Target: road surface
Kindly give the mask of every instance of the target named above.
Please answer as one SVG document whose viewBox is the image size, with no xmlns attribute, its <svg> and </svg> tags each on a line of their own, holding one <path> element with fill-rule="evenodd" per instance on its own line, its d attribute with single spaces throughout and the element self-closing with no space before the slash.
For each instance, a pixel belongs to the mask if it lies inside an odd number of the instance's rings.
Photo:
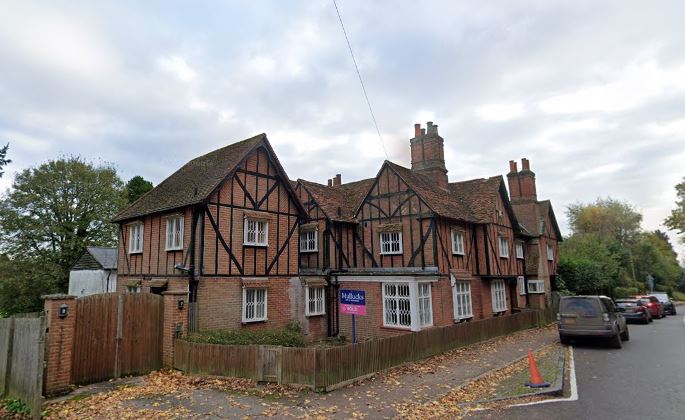
<svg viewBox="0 0 685 420">
<path fill-rule="evenodd" d="M 629 324 L 631 339 L 619 350 L 593 345 L 587 342 L 573 344 L 578 400 L 558 402 L 522 407 L 513 407 L 498 413 L 486 412 L 474 413 L 468 418 L 555 419 L 639 419 L 680 420 L 685 419 L 685 319 L 682 314 L 654 321 L 648 325 Z"/>
</svg>

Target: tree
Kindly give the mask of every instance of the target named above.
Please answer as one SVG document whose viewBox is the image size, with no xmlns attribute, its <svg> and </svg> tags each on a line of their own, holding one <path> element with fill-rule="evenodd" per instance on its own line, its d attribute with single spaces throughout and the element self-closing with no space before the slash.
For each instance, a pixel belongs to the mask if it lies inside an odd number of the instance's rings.
<svg viewBox="0 0 685 420">
<path fill-rule="evenodd" d="M 153 184 L 149 181 L 140 176 L 135 176 L 126 183 L 124 192 L 129 205 L 137 200 L 144 194 L 153 189 Z"/>
<path fill-rule="evenodd" d="M 568 207 L 567 214 L 571 228 L 574 233 L 592 233 L 604 238 L 612 238 L 623 245 L 631 242 L 640 231 L 640 226 L 642 219 L 642 215 L 636 211 L 630 204 L 608 198 L 604 199 L 598 198 L 595 203 L 587 204 L 575 204 Z"/>
<path fill-rule="evenodd" d="M 9 147 L 9 143 L 4 146 L 4 147 L 0 148 L 0 178 L 2 177 L 4 173 L 3 168 L 8 164 L 12 161 L 6 158 Z"/>
<path fill-rule="evenodd" d="M 685 177 L 681 182 L 675 186 L 677 194 L 676 208 L 672 210 L 670 216 L 665 219 L 664 223 L 669 229 L 678 231 L 681 241 L 685 244 Z"/>
<path fill-rule="evenodd" d="M 633 253 L 635 261 L 636 276 L 638 281 L 644 281 L 648 275 L 652 275 L 655 280 L 655 284 L 664 289 L 671 290 L 677 287 L 679 281 L 682 275 L 682 269 L 678 264 L 677 257 L 670 243 L 663 237 L 663 233 L 658 231 L 646 232 L 640 234 L 633 248 Z"/>
<path fill-rule="evenodd" d="M 106 165 L 96 166 L 77 157 L 47 161 L 37 167 L 27 169 L 16 175 L 12 188 L 0 203 L 0 250 L 13 259 L 25 259 L 36 258 L 40 263 L 53 264 L 61 269 L 57 283 L 58 290 L 66 291 L 69 269 L 88 245 L 110 246 L 117 243 L 117 227 L 108 221 L 125 204 L 122 195 L 123 184 L 113 167 Z"/>
<path fill-rule="evenodd" d="M 578 294 L 613 294 L 613 289 L 619 285 L 619 280 L 620 265 L 618 260 L 608 247 L 605 240 L 596 234 L 590 233 L 572 235 L 560 244 L 560 259 L 557 271 L 567 288 L 572 292 Z"/>
<path fill-rule="evenodd" d="M 35 258 L 17 258 L 11 259 L 6 255 L 0 254 L 0 292 L 0 317 L 21 313 L 42 311 L 43 306 L 42 295 L 59 292 L 58 285 L 62 269 L 53 263 Z"/>
</svg>

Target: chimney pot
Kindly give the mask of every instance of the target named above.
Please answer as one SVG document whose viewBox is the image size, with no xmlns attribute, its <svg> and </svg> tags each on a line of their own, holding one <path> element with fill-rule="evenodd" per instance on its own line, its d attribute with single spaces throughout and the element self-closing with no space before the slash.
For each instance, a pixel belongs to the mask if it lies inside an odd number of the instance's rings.
<svg viewBox="0 0 685 420">
<path fill-rule="evenodd" d="M 413 125 L 415 126 L 414 127 L 415 131 L 414 137 L 417 138 L 421 136 L 421 124 L 417 123 Z"/>
<path fill-rule="evenodd" d="M 438 125 L 436 124 L 434 124 L 432 128 L 433 128 L 433 131 L 432 132 L 437 135 L 438 133 Z"/>
<path fill-rule="evenodd" d="M 530 164 L 528 159 L 526 158 L 522 158 L 522 170 L 530 170 Z"/>
<path fill-rule="evenodd" d="M 509 161 L 510 169 L 510 173 L 516 173 L 517 171 L 517 162 L 513 160 L 511 160 Z"/>
<path fill-rule="evenodd" d="M 334 186 L 338 186 L 341 185 L 341 174 L 336 174 L 335 179 L 334 177 L 333 184 Z"/>
<path fill-rule="evenodd" d="M 421 134 L 422 136 L 426 134 L 426 129 L 424 128 L 421 129 Z"/>
<path fill-rule="evenodd" d="M 333 183 L 333 179 L 328 179 L 328 186 L 331 187 Z"/>
</svg>

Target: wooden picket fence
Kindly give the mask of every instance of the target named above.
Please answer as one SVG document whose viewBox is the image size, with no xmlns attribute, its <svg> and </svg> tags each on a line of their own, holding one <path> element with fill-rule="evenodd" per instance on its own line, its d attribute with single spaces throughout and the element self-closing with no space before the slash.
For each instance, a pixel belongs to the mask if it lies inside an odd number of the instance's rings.
<svg viewBox="0 0 685 420">
<path fill-rule="evenodd" d="M 41 407 L 43 400 L 42 394 L 45 335 L 45 318 L 31 314 L 0 319 L 0 398 L 19 398 L 31 409 L 32 418 L 40 418 Z"/>
<path fill-rule="evenodd" d="M 545 325 L 551 316 L 545 311 L 530 310 L 511 315 L 442 327 L 438 327 L 423 331 L 330 348 L 291 348 L 276 346 L 237 346 L 193 343 L 183 340 L 175 340 L 174 367 L 186 373 L 250 378 L 263 381 L 303 385 L 322 391 L 330 391 L 380 371 L 405 363 L 422 359 L 454 349 L 518 331 Z"/>
</svg>

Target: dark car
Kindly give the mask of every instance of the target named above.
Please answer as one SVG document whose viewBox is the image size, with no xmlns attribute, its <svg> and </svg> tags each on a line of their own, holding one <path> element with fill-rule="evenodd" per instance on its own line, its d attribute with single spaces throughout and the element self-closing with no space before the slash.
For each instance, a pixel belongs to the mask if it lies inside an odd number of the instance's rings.
<svg viewBox="0 0 685 420">
<path fill-rule="evenodd" d="M 649 295 L 655 297 L 661 302 L 664 309 L 664 313 L 670 315 L 676 315 L 676 308 L 674 303 L 669 297 L 667 293 L 658 292 L 654 292 Z"/>
<path fill-rule="evenodd" d="M 633 320 L 643 322 L 641 323 L 647 324 L 652 321 L 651 313 L 640 299 L 620 299 L 616 300 L 616 304 L 619 309 L 627 321 Z"/>
<path fill-rule="evenodd" d="M 631 296 L 630 299 L 640 299 L 647 307 L 651 314 L 654 319 L 660 319 L 664 317 L 664 310 L 663 306 L 660 301 L 656 297 L 648 295 L 643 295 L 639 296 Z"/>
<path fill-rule="evenodd" d="M 629 330 L 622 312 L 618 310 L 611 298 L 604 296 L 565 296 L 560 299 L 558 317 L 560 341 L 566 345 L 573 337 L 584 337 L 610 339 L 613 347 L 622 348 L 622 341 L 629 341 Z"/>
</svg>

